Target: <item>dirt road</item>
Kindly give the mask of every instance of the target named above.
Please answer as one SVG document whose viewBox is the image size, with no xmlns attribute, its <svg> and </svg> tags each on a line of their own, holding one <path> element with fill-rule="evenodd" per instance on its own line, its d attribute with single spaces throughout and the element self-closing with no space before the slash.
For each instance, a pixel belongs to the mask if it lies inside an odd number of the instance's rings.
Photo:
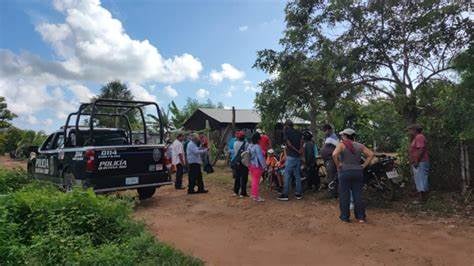
<svg viewBox="0 0 474 266">
<path fill-rule="evenodd" d="M 169 243 L 186 252 L 201 258 L 209 265 L 391 265 L 474 265 L 474 221 L 458 221 L 451 219 L 414 218 L 398 213 L 372 209 L 368 210 L 369 223 L 364 225 L 356 224 L 343 224 L 337 219 L 337 202 L 316 200 L 315 196 L 307 196 L 302 201 L 277 202 L 273 193 L 267 191 L 262 194 L 268 200 L 263 203 L 256 203 L 250 200 L 232 197 L 227 182 L 223 182 L 222 172 L 206 177 L 210 194 L 187 196 L 184 191 L 175 191 L 172 187 L 163 188 L 150 200 L 138 206 L 136 216 L 146 222 L 159 239 Z"/>
</svg>

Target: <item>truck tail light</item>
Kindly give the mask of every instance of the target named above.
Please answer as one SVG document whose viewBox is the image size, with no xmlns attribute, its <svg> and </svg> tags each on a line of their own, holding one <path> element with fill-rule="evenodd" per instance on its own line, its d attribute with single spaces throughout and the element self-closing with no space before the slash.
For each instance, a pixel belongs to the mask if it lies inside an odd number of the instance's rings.
<svg viewBox="0 0 474 266">
<path fill-rule="evenodd" d="M 95 170 L 95 151 L 93 150 L 87 150 L 85 154 L 86 160 L 86 171 L 89 172 L 94 172 Z"/>
</svg>

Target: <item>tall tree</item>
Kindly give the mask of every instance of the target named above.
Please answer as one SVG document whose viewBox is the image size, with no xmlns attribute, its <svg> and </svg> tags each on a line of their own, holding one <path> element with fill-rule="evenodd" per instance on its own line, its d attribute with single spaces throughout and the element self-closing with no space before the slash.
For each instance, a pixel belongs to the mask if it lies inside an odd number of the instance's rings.
<svg viewBox="0 0 474 266">
<path fill-rule="evenodd" d="M 397 104 L 397 108 L 403 115 L 407 122 L 415 122 L 419 114 L 418 103 L 418 90 L 431 81 L 439 79 L 448 79 L 447 75 L 452 68 L 452 60 L 468 45 L 472 29 L 473 23 L 465 13 L 467 5 L 460 1 L 436 0 L 413 1 L 405 0 L 377 0 L 373 1 L 351 0 L 332 1 L 324 0 L 307 0 L 303 1 L 293 1 L 288 4 L 286 10 L 287 29 L 282 43 L 311 57 L 318 57 L 328 46 L 347 62 L 339 70 L 345 73 L 339 83 L 344 84 L 362 85 L 376 93 L 384 95 L 394 100 Z"/>
<path fill-rule="evenodd" d="M 7 109 L 7 104 L 4 97 L 0 96 L 0 128 L 6 128 L 10 126 L 11 126 L 10 121 L 18 116 Z"/>
<path fill-rule="evenodd" d="M 127 100 L 135 100 L 131 92 L 128 88 L 126 84 L 116 80 L 108 83 L 102 87 L 100 93 L 96 98 L 110 99 Z M 101 117 L 97 117 L 98 125 L 106 127 L 117 127 L 126 123 L 123 118 Z M 128 119 L 133 129 L 138 129 L 141 125 L 139 121 L 139 117 L 138 111 L 131 110 L 127 116 Z M 108 112 L 117 113 L 122 112 L 126 110 L 125 108 L 120 108 L 102 107 L 102 112 Z"/>
</svg>

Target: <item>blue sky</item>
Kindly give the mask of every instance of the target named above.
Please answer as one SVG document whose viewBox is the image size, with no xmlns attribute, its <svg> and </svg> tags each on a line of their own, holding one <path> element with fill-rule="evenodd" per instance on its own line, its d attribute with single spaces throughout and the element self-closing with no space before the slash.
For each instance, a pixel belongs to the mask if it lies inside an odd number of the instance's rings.
<svg viewBox="0 0 474 266">
<path fill-rule="evenodd" d="M 128 83 L 137 99 L 157 100 L 164 107 L 173 99 L 181 106 L 187 97 L 196 98 L 203 101 L 208 98 L 215 102 L 220 102 L 229 107 L 233 105 L 239 108 L 251 108 L 259 82 L 267 78 L 266 74 L 252 68 L 258 50 L 268 48 L 278 49 L 278 42 L 284 28 L 284 1 L 176 0 L 162 1 L 140 0 L 136 1 L 102 0 L 91 0 L 17 1 L 5 0 L 0 2 L 0 95 L 5 96 L 11 109 L 20 116 L 13 123 L 22 128 L 42 129 L 49 132 L 59 127 L 64 121 L 65 114 L 77 108 L 78 103 L 97 93 L 101 85 L 108 80 L 116 78 Z"/>
</svg>

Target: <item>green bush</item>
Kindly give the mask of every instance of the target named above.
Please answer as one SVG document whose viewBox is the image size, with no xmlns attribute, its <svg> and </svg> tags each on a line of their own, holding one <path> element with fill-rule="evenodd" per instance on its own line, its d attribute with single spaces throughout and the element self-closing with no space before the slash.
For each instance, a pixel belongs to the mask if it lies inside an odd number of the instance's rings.
<svg viewBox="0 0 474 266">
<path fill-rule="evenodd" d="M 12 170 L 8 170 L 1 168 L 0 169 L 0 194 L 6 194 L 15 191 L 32 182 L 32 179 L 28 177 L 28 176 L 24 170 L 20 169 Z"/>
<path fill-rule="evenodd" d="M 82 265 L 202 265 L 200 260 L 187 256 L 176 250 L 155 240 L 153 236 L 146 231 L 144 225 L 132 220 L 132 202 L 125 200 L 96 195 L 92 190 L 84 190 L 76 189 L 69 193 L 63 193 L 53 186 L 37 183 L 32 183 L 16 190 L 10 189 L 8 194 L 0 197 L 0 265 L 15 265 L 22 264 L 45 265 L 67 264 Z M 9 171 L 2 171 L 3 176 L 13 175 L 7 180 L 13 180 L 14 176 L 24 178 L 20 173 Z"/>
</svg>

